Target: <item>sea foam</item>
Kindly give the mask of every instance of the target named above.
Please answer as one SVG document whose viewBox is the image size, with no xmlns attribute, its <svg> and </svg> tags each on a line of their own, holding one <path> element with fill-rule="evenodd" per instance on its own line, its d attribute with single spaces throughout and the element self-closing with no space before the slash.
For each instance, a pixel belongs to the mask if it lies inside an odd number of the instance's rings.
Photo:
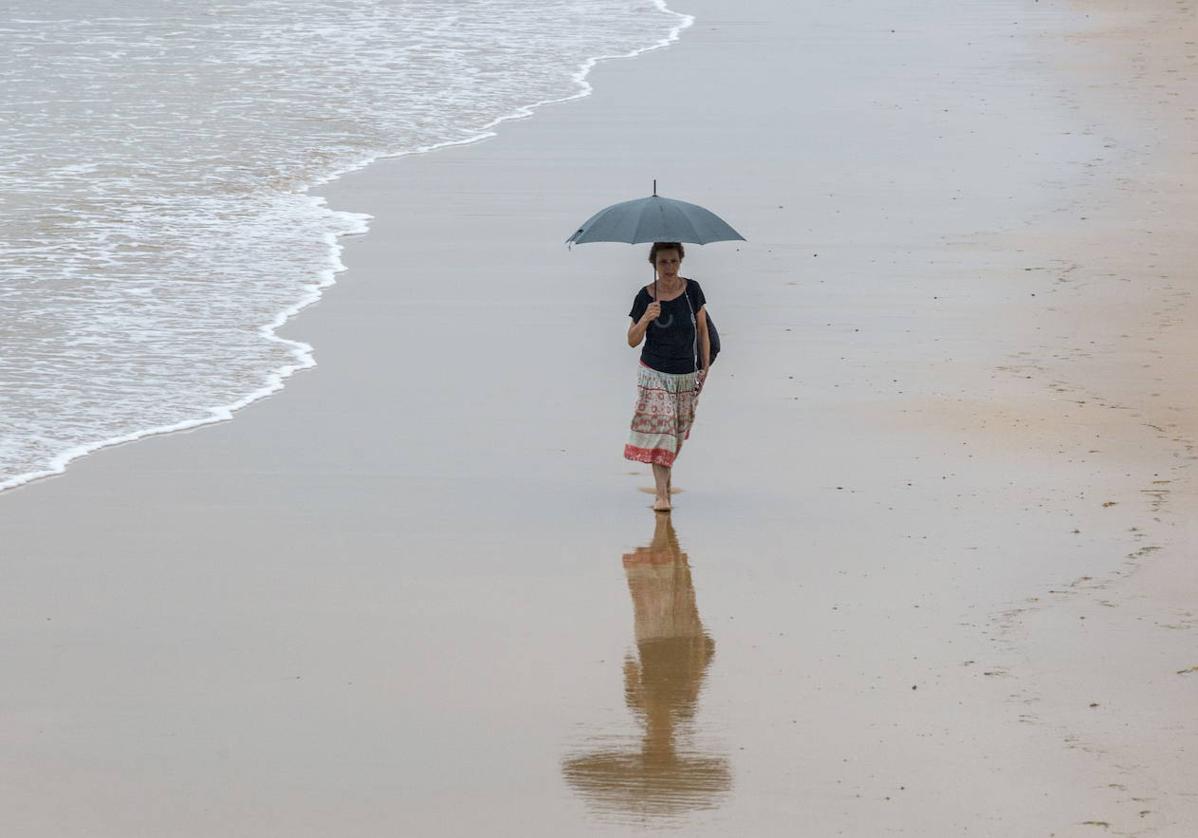
<svg viewBox="0 0 1198 838">
<path fill-rule="evenodd" d="M 281 388 L 290 374 L 315 364 L 313 346 L 275 334 L 286 319 L 316 300 L 341 269 L 339 238 L 368 231 L 369 216 L 329 209 L 310 189 L 382 157 L 426 152 L 488 138 L 504 120 L 527 117 L 539 106 L 588 95 L 587 73 L 599 60 L 631 56 L 670 44 L 693 19 L 668 9 L 663 0 L 457 0 L 293 0 L 194 4 L 184 0 L 91 0 L 65 7 L 18 0 L 0 24 L 0 352 L 0 490 L 60 472 L 75 458 L 105 446 L 227 419 L 238 409 Z"/>
</svg>

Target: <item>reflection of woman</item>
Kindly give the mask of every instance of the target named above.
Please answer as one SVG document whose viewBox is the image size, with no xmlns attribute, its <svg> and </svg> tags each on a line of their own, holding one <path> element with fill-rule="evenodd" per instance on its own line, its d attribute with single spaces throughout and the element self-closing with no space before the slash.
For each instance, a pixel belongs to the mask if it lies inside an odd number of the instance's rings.
<svg viewBox="0 0 1198 838">
<path fill-rule="evenodd" d="M 655 511 L 667 511 L 671 508 L 670 495 L 671 469 L 692 426 L 698 394 L 705 382 L 710 361 L 710 344 L 704 294 L 697 282 L 678 276 L 685 250 L 681 244 L 659 242 L 652 245 L 649 256 L 656 269 L 656 282 L 638 291 L 630 313 L 632 320 L 627 339 L 630 346 L 635 347 L 645 341 L 638 378 L 638 399 L 625 452 L 626 459 L 652 464 L 656 487 Z"/>
<path fill-rule="evenodd" d="M 714 654 L 714 642 L 704 631 L 697 608 L 690 569 L 668 516 L 658 516 L 652 543 L 622 557 L 633 604 L 637 656 L 624 659 L 625 700 L 644 730 L 638 746 L 600 750 L 567 760 L 562 767 L 569 784 L 601 808 L 648 814 L 669 815 L 715 805 L 715 798 L 731 786 L 727 761 L 679 747 L 679 738 L 689 738 L 703 679 Z"/>
<path fill-rule="evenodd" d="M 634 609 L 634 622 L 639 661 L 627 657 L 625 661 L 626 698 L 631 708 L 641 717 L 646 729 L 646 752 L 661 756 L 672 752 L 675 724 L 692 719 L 703 676 L 714 654 L 714 643 L 703 629 L 697 609 L 690 568 L 668 517 L 659 515 L 652 543 L 624 556 L 623 560 Z"/>
</svg>

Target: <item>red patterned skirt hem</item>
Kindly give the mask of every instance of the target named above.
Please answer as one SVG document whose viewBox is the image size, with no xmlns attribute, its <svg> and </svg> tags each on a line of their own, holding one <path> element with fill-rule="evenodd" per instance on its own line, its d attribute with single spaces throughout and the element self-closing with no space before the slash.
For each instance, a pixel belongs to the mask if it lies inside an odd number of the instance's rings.
<svg viewBox="0 0 1198 838">
<path fill-rule="evenodd" d="M 641 448 L 628 444 L 624 450 L 624 458 L 628 460 L 671 467 L 676 457 L 676 453 L 663 449 L 649 449 Z"/>
</svg>

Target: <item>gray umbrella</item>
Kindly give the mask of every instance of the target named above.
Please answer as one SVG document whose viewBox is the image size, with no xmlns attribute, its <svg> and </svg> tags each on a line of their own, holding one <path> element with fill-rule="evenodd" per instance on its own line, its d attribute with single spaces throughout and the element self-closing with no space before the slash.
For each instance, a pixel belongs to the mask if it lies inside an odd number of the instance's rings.
<svg viewBox="0 0 1198 838">
<path fill-rule="evenodd" d="M 740 234 L 715 214 L 698 205 L 658 196 L 654 180 L 654 196 L 619 203 L 601 210 L 589 219 L 567 240 L 568 244 L 598 242 L 622 242 L 626 243 L 675 242 L 704 244 L 718 241 L 745 240 Z"/>
<path fill-rule="evenodd" d="M 657 196 L 657 180 L 653 180 L 653 196 L 615 204 L 600 211 L 589 219 L 567 240 L 567 244 L 598 242 L 620 242 L 632 244 L 654 242 L 674 242 L 703 244 L 719 241 L 746 240 L 737 231 L 713 213 L 698 205 Z M 719 334 L 708 312 L 707 323 L 713 360 L 720 350 Z M 654 266 L 654 300 L 658 299 L 657 290 L 657 272 Z"/>
</svg>

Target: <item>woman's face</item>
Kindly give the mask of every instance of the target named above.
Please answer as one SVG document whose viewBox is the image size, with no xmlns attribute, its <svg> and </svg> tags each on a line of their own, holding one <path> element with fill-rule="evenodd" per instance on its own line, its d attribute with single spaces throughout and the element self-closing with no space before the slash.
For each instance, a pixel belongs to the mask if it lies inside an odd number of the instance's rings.
<svg viewBox="0 0 1198 838">
<path fill-rule="evenodd" d="M 676 277 L 681 264 L 681 257 L 678 251 L 673 249 L 662 249 L 657 252 L 655 264 L 657 271 L 660 276 L 671 277 Z"/>
</svg>

